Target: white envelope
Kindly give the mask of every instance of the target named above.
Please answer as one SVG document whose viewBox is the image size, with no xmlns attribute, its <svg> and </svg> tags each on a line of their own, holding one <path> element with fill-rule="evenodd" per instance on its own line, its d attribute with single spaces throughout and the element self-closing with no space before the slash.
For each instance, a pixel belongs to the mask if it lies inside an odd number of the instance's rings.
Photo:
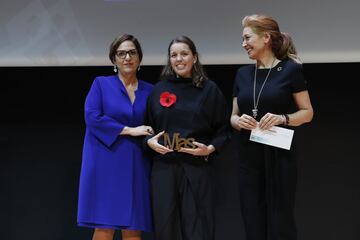
<svg viewBox="0 0 360 240">
<path fill-rule="evenodd" d="M 257 128 L 251 131 L 250 140 L 256 142 L 281 148 L 288 150 L 290 150 L 291 145 L 294 132 L 295 131 L 290 129 L 274 126 L 267 130 L 262 130 L 257 127 Z"/>
</svg>

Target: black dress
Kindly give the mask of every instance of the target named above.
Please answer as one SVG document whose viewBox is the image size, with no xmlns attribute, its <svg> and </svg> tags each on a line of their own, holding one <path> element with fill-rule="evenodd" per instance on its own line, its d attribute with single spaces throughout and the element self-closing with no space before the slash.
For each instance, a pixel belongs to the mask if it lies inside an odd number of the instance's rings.
<svg viewBox="0 0 360 240">
<path fill-rule="evenodd" d="M 250 131 L 242 129 L 238 133 L 238 151 L 240 167 L 240 176 L 239 180 L 240 192 L 241 206 L 247 238 L 249 240 L 281 239 L 288 240 L 292 240 L 296 239 L 296 228 L 294 218 L 294 208 L 297 173 L 295 155 L 295 144 L 294 140 L 290 150 L 286 150 L 270 146 L 249 141 Z M 272 70 L 262 91 L 258 105 L 258 111 L 257 122 L 268 112 L 276 114 L 294 113 L 297 109 L 292 94 L 298 92 L 306 90 L 306 83 L 303 76 L 302 70 L 302 66 L 289 59 L 285 59 L 276 65 Z M 255 65 L 249 65 L 239 69 L 237 73 L 234 85 L 234 95 L 237 99 L 240 115 L 244 113 L 252 116 L 252 109 L 254 108 L 253 91 Z M 269 70 L 270 69 L 257 69 L 256 98 Z M 296 138 L 296 131 L 293 137 Z"/>
<path fill-rule="evenodd" d="M 213 153 L 209 158 L 182 153 L 176 151 L 162 155 L 153 151 L 153 164 L 151 177 L 155 235 L 157 240 L 213 240 L 213 212 L 212 187 L 209 167 Z M 229 138 L 229 118 L 228 109 L 223 95 L 215 83 L 209 80 L 205 80 L 200 88 L 193 85 L 191 78 L 176 78 L 166 81 L 162 81 L 155 85 L 152 93 L 148 99 L 147 114 L 147 123 L 158 133 L 164 130 L 171 140 L 192 138 L 196 141 L 207 145 L 212 144 L 218 152 Z M 165 92 L 176 95 L 176 102 L 167 107 L 160 104 L 160 96 Z M 164 138 L 160 138 L 159 142 L 164 145 Z"/>
</svg>

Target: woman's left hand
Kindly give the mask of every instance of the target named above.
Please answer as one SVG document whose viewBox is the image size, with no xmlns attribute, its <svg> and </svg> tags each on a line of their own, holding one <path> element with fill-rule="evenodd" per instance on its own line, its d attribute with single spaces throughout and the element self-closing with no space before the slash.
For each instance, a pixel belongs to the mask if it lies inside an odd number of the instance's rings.
<svg viewBox="0 0 360 240">
<path fill-rule="evenodd" d="M 190 154 L 196 156 L 207 156 L 213 152 L 215 151 L 215 147 L 212 145 L 208 145 L 208 146 L 204 144 L 197 142 L 193 142 L 194 145 L 198 147 L 194 149 L 192 148 L 183 148 L 183 147 L 178 150 L 178 152 L 182 152 Z"/>
<path fill-rule="evenodd" d="M 263 130 L 267 130 L 273 126 L 282 124 L 284 123 L 284 119 L 283 115 L 279 115 L 270 113 L 266 113 L 260 120 L 258 126 L 259 128 Z"/>
</svg>

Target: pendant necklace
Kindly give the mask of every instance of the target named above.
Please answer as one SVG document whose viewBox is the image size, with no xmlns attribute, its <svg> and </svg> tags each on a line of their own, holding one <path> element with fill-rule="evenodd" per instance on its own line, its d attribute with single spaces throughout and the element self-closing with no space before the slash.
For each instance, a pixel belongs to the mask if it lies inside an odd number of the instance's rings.
<svg viewBox="0 0 360 240">
<path fill-rule="evenodd" d="M 252 111 L 254 119 L 256 119 L 258 112 L 258 107 L 260 96 L 267 80 L 273 67 L 274 61 L 275 63 L 276 58 L 275 57 L 268 72 L 262 85 L 258 94 L 257 99 L 256 96 L 256 89 L 257 71 L 257 64 L 256 62 L 255 69 L 254 77 L 253 94 L 253 107 Z"/>
</svg>

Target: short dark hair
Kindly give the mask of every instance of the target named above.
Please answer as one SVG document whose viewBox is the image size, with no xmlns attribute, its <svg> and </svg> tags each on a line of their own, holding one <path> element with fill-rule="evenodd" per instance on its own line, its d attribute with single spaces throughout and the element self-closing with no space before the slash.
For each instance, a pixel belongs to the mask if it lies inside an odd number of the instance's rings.
<svg viewBox="0 0 360 240">
<path fill-rule="evenodd" d="M 109 51 L 109 57 L 110 61 L 114 64 L 115 62 L 115 58 L 116 52 L 120 44 L 126 41 L 131 41 L 135 46 L 136 50 L 137 50 L 140 62 L 142 61 L 143 54 L 142 51 L 140 44 L 137 39 L 132 35 L 128 34 L 124 34 L 115 38 L 113 42 L 111 43 Z"/>
<path fill-rule="evenodd" d="M 170 59 L 170 50 L 171 46 L 175 43 L 182 43 L 187 44 L 193 55 L 197 57 L 197 61 L 195 62 L 193 66 L 192 73 L 193 82 L 196 87 L 202 87 L 202 84 L 204 80 L 208 79 L 199 59 L 199 55 L 196 49 L 196 47 L 194 43 L 189 37 L 185 36 L 181 36 L 177 37 L 171 41 L 168 47 L 168 57 L 167 64 L 163 69 L 161 75 L 161 79 L 164 80 L 174 78 L 177 76 L 171 66 Z"/>
</svg>

